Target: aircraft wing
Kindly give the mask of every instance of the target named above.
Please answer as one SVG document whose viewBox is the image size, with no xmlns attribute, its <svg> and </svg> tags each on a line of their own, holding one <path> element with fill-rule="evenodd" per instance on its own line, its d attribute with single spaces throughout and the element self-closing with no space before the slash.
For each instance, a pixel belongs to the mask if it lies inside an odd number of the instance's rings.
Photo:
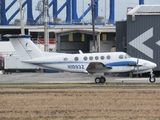
<svg viewBox="0 0 160 120">
<path fill-rule="evenodd" d="M 112 67 L 111 66 L 107 66 L 101 62 L 93 62 L 89 63 L 89 64 L 86 70 L 89 71 L 95 69 L 105 69 L 103 68 L 108 69 L 112 69 Z"/>
</svg>

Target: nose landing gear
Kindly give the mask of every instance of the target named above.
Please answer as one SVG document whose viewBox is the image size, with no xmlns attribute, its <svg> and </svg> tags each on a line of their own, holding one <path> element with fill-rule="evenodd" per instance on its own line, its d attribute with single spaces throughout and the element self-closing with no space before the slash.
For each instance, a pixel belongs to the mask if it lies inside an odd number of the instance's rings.
<svg viewBox="0 0 160 120">
<path fill-rule="evenodd" d="M 151 68 L 150 75 L 151 75 L 149 79 L 150 83 L 154 83 L 156 80 L 155 76 L 154 78 L 153 70 Z"/>
<path fill-rule="evenodd" d="M 102 77 L 96 77 L 95 79 L 95 83 L 105 83 L 106 81 L 105 77 L 101 76 Z"/>
</svg>

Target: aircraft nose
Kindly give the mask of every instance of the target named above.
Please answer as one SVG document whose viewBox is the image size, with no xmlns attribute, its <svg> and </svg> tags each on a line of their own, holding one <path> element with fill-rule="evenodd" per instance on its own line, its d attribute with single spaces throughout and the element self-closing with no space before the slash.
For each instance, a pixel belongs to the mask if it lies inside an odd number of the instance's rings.
<svg viewBox="0 0 160 120">
<path fill-rule="evenodd" d="M 157 64 L 152 62 L 151 64 L 152 68 L 158 67 L 157 66 Z"/>
<path fill-rule="evenodd" d="M 157 64 L 153 62 L 146 60 L 142 60 L 138 63 L 143 63 L 142 67 L 143 65 L 150 69 L 156 68 L 157 66 Z"/>
<path fill-rule="evenodd" d="M 151 67 L 149 68 L 153 68 L 157 67 L 157 64 L 152 62 L 149 62 L 147 66 Z"/>
</svg>

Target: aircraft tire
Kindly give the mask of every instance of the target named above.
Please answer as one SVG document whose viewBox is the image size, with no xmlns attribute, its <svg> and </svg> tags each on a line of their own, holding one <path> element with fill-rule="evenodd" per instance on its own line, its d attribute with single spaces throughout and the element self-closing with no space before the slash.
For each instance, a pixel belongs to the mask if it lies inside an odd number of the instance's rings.
<svg viewBox="0 0 160 120">
<path fill-rule="evenodd" d="M 154 83 L 156 80 L 156 78 L 154 77 L 150 77 L 149 79 L 150 83 Z"/>
<path fill-rule="evenodd" d="M 101 78 L 97 77 L 95 79 L 95 83 L 100 83 L 101 82 Z"/>
<path fill-rule="evenodd" d="M 102 76 L 100 81 L 101 83 L 105 83 L 106 81 L 105 77 Z"/>
</svg>

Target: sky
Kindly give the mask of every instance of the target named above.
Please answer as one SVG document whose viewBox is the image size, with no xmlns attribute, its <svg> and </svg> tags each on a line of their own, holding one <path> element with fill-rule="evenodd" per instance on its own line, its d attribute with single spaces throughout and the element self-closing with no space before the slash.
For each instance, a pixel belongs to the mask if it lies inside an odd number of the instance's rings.
<svg viewBox="0 0 160 120">
<path fill-rule="evenodd" d="M 122 20 L 126 18 L 126 11 L 127 7 L 135 7 L 139 4 L 139 0 L 115 0 L 115 21 L 117 21 Z M 106 9 L 106 17 L 108 20 L 109 16 L 109 12 L 110 8 L 109 9 L 110 1 L 111 0 L 106 0 L 106 8 L 105 5 L 105 0 L 99 0 L 99 16 L 105 17 L 105 7 Z M 77 0 L 77 11 L 78 17 L 82 15 L 84 10 L 85 11 L 88 7 L 88 4 L 90 4 L 91 0 Z M 11 9 L 6 13 L 7 17 L 7 19 L 18 9 L 19 5 L 19 4 L 18 0 L 17 1 Z M 39 15 L 39 11 L 36 11 L 35 9 L 37 4 L 39 0 L 32 0 L 33 4 L 32 6 L 33 14 L 34 18 L 35 18 Z M 59 15 L 57 16 L 63 21 L 64 21 L 66 17 L 66 9 L 63 9 Z M 145 4 L 160 4 L 160 0 L 144 0 Z M 89 12 L 84 18 L 83 20 L 86 21 L 86 22 L 91 20 L 91 12 Z M 58 0 L 58 9 L 62 6 L 65 0 Z M 21 15 L 17 14 L 13 20 L 10 22 L 13 23 L 15 19 L 19 19 L 20 18 L 19 16 Z M 24 20 L 25 22 L 27 18 L 26 15 L 26 7 L 27 9 L 26 5 L 24 9 L 25 10 L 24 15 Z M 11 2 L 11 0 L 5 0 L 6 2 L 6 8 Z M 50 17 L 53 18 L 51 9 L 49 12 Z M 22 0 L 23 2 L 26 0 Z M 48 1 L 51 2 L 51 0 Z"/>
</svg>

